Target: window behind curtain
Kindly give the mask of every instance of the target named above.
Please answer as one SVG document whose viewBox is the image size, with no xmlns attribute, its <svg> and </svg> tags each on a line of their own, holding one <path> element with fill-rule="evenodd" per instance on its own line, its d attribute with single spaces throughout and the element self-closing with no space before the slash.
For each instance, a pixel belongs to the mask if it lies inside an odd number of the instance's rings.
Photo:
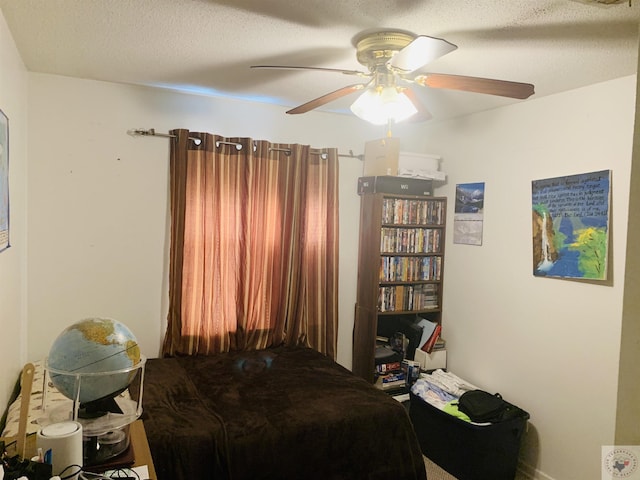
<svg viewBox="0 0 640 480">
<path fill-rule="evenodd" d="M 163 348 L 163 355 L 211 354 L 232 350 L 261 349 L 277 345 L 307 345 L 334 358 L 336 353 L 338 272 L 338 166 L 336 149 L 316 150 L 304 145 L 284 145 L 242 138 L 225 138 L 211 134 L 175 130 L 171 148 L 171 203 L 170 300 L 167 331 Z M 202 139 L 197 147 L 188 137 Z"/>
</svg>

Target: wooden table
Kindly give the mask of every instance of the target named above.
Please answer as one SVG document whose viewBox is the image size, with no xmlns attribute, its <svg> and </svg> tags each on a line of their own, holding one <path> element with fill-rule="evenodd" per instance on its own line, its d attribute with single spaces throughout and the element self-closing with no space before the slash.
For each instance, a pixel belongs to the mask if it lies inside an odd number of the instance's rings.
<svg viewBox="0 0 640 480">
<path fill-rule="evenodd" d="M 133 451 L 134 462 L 133 466 L 136 467 L 147 465 L 150 480 L 157 480 L 157 477 L 152 458 L 143 422 L 142 420 L 137 420 L 129 426 L 130 438 L 130 446 Z M 25 457 L 30 458 L 36 454 L 36 434 L 28 435 L 26 444 Z M 0 438 L 0 440 L 4 440 L 8 443 L 16 439 L 14 438 Z M 16 454 L 15 449 L 10 449 L 9 454 Z"/>
<path fill-rule="evenodd" d="M 142 420 L 137 420 L 130 425 L 130 444 L 133 450 L 134 458 L 134 467 L 146 465 L 148 468 L 150 480 L 157 480 L 157 476 L 155 470 L 143 422 Z"/>
</svg>

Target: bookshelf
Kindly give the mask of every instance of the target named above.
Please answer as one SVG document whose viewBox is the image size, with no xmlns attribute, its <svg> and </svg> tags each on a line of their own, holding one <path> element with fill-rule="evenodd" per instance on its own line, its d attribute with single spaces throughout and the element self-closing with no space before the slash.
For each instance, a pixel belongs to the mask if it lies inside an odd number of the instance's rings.
<svg viewBox="0 0 640 480">
<path fill-rule="evenodd" d="M 379 316 L 393 315 L 407 317 L 417 322 L 421 317 L 441 324 L 446 214 L 447 201 L 445 197 L 383 193 L 361 193 L 357 299 L 355 313 L 352 371 L 372 383 L 374 379 L 376 337 Z"/>
</svg>

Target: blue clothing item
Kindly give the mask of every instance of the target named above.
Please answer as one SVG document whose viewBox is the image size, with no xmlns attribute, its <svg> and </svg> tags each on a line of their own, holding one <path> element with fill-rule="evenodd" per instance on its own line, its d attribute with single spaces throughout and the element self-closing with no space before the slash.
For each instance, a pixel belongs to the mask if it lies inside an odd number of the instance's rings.
<svg viewBox="0 0 640 480">
<path fill-rule="evenodd" d="M 448 402 L 455 400 L 459 399 L 458 398 L 450 393 L 445 391 L 441 388 L 437 386 L 426 380 L 425 381 L 428 385 L 428 389 L 432 391 L 438 395 L 443 401 Z"/>
<path fill-rule="evenodd" d="M 411 389 L 414 394 L 426 400 L 427 391 L 430 392 L 443 402 L 447 402 L 458 399 L 458 397 L 444 390 L 439 386 L 434 384 L 423 378 L 419 378 L 414 384 Z"/>
</svg>

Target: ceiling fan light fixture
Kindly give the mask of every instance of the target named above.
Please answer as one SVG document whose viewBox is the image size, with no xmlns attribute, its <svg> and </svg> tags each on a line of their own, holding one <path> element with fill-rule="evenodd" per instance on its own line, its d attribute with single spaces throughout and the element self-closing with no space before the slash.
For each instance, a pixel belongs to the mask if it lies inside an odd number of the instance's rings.
<svg viewBox="0 0 640 480">
<path fill-rule="evenodd" d="M 378 87 L 365 90 L 351 106 L 351 110 L 355 115 L 364 120 L 375 125 L 385 125 L 390 121 L 397 123 L 407 119 L 417 112 L 417 108 L 405 94 L 395 86 Z"/>
</svg>

